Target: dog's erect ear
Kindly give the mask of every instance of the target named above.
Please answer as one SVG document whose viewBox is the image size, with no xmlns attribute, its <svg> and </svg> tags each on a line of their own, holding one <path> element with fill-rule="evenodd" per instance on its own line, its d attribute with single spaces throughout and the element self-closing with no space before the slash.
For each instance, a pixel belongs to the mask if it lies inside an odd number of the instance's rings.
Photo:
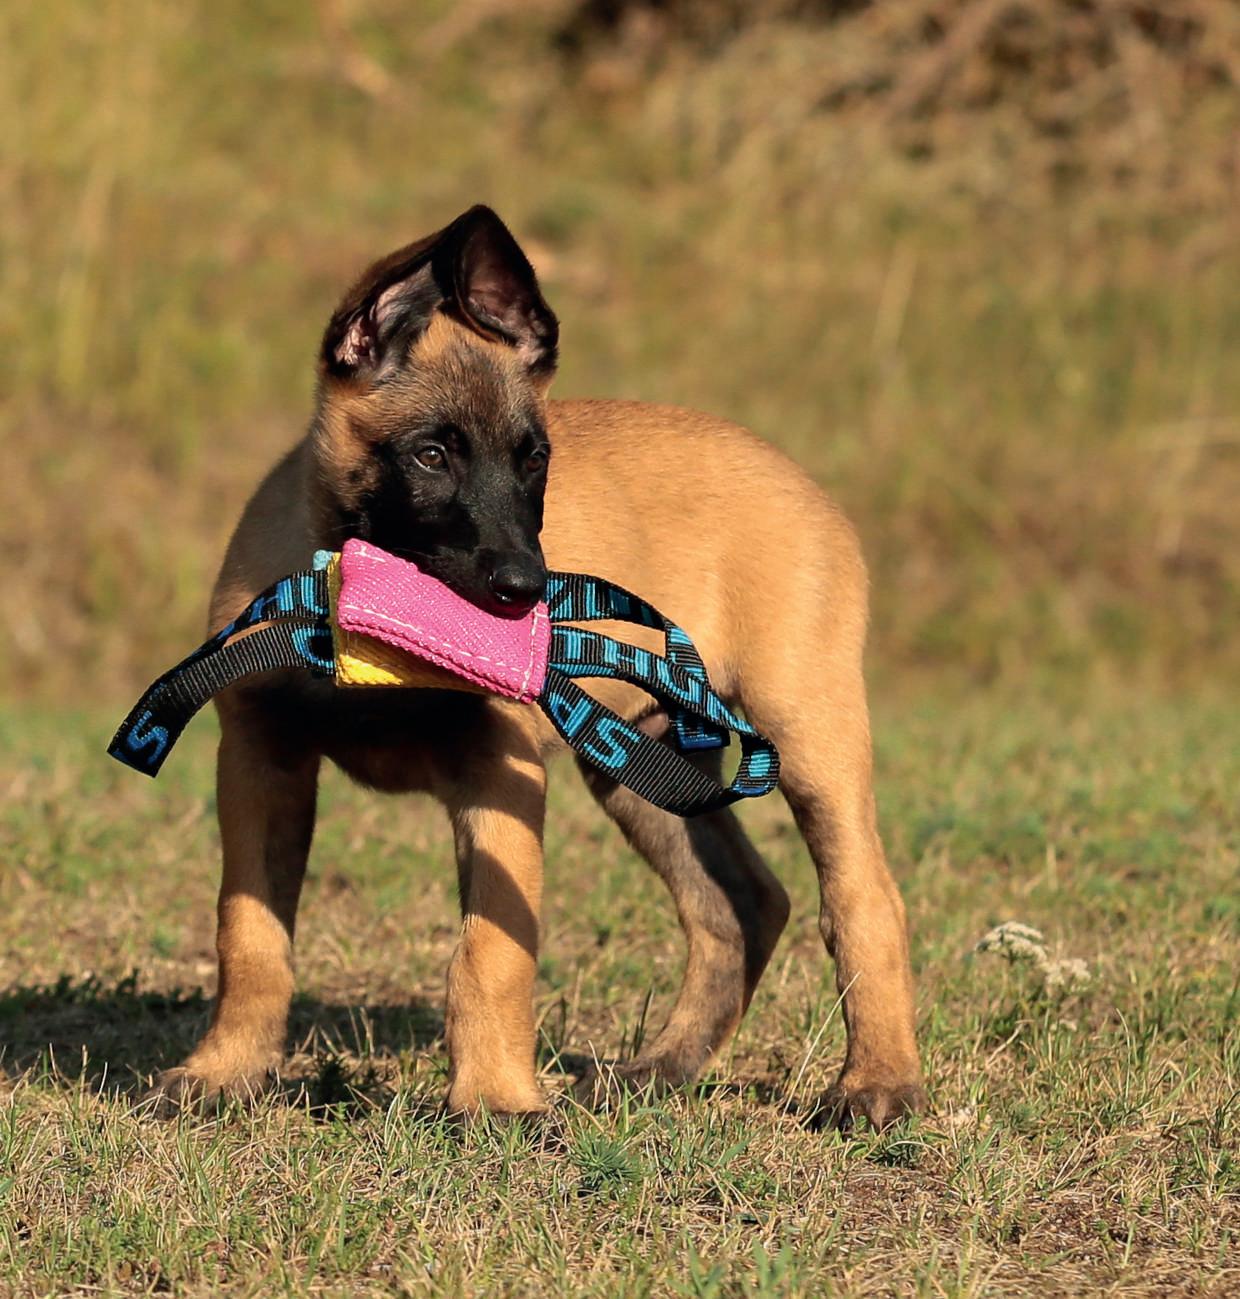
<svg viewBox="0 0 1240 1299">
<path fill-rule="evenodd" d="M 549 375 L 555 366 L 559 322 L 542 297 L 532 267 L 511 234 L 491 209 L 477 205 L 436 234 L 402 248 L 371 266 L 347 295 L 329 323 L 322 344 L 322 363 L 329 374 L 373 379 L 391 364 L 397 363 L 437 309 L 447 312 L 483 336 L 499 339 L 515 347 L 532 374 Z"/>
<path fill-rule="evenodd" d="M 458 219 L 460 234 L 454 257 L 453 278 L 457 306 L 466 322 L 483 334 L 496 336 L 513 345 L 532 373 L 547 374 L 555 368 L 558 338 L 558 320 L 541 295 L 533 268 L 510 232 L 495 213 L 485 206 L 477 206 Z"/>
</svg>

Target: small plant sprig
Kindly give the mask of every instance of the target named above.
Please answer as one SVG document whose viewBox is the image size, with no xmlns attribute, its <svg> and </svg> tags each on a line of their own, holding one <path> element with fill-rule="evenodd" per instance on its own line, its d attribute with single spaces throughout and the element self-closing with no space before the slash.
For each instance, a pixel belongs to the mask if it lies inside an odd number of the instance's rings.
<svg viewBox="0 0 1240 1299">
<path fill-rule="evenodd" d="M 1088 986 L 1092 981 L 1092 975 L 1086 962 L 1079 958 L 1053 958 L 1048 952 L 1042 932 L 1023 923 L 1007 921 L 989 930 L 977 943 L 973 949 L 975 953 L 995 952 L 1013 964 L 1028 964 L 1040 974 L 1044 991 L 1048 994 L 1065 994 Z"/>
</svg>

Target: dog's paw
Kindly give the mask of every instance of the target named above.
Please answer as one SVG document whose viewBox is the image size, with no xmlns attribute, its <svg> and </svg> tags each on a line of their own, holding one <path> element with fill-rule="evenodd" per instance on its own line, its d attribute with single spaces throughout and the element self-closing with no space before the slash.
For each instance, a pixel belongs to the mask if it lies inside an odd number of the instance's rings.
<svg viewBox="0 0 1240 1299">
<path fill-rule="evenodd" d="M 881 1131 L 899 1122 L 925 1112 L 927 1104 L 926 1093 L 919 1081 L 872 1081 L 854 1080 L 842 1077 L 823 1095 L 807 1119 L 808 1126 L 813 1130 L 836 1129 L 845 1134 L 851 1132 L 858 1120 L 865 1119 L 874 1131 Z"/>
<path fill-rule="evenodd" d="M 269 1071 L 217 1079 L 184 1066 L 178 1066 L 159 1074 L 140 1102 L 142 1112 L 156 1118 L 169 1119 L 182 1112 L 205 1113 L 222 1108 L 232 1102 L 252 1103 L 268 1089 L 272 1080 Z"/>
<path fill-rule="evenodd" d="M 502 1122 L 511 1119 L 532 1120 L 548 1111 L 548 1101 L 535 1081 L 523 1078 L 500 1077 L 490 1079 L 484 1084 L 475 1078 L 455 1080 L 449 1092 L 445 1106 L 446 1113 L 459 1121 L 467 1123 L 485 1114 L 491 1121 Z"/>
<path fill-rule="evenodd" d="M 661 1062 L 639 1059 L 623 1064 L 593 1062 L 574 1085 L 571 1094 L 575 1101 L 589 1109 L 602 1110 L 613 1108 L 625 1098 L 656 1099 L 663 1096 L 680 1084 L 669 1077 L 668 1072 Z"/>
</svg>

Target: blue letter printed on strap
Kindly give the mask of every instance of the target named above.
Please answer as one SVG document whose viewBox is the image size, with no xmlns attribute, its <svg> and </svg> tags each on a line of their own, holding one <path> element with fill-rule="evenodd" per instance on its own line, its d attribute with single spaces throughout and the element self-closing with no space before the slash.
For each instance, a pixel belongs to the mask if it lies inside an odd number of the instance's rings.
<svg viewBox="0 0 1240 1299">
<path fill-rule="evenodd" d="M 628 763 L 632 748 L 640 741 L 641 735 L 619 718 L 603 716 L 598 721 L 589 740 L 580 745 L 580 751 L 611 770 L 620 770 Z"/>
<path fill-rule="evenodd" d="M 568 582 L 561 576 L 553 573 L 548 575 L 544 593 L 544 599 L 547 605 L 549 620 L 554 623 L 569 616 L 566 606 L 570 604 Z"/>
<path fill-rule="evenodd" d="M 577 701 L 575 705 L 561 693 L 559 693 L 553 683 L 544 695 L 547 709 L 563 734 L 571 740 L 583 727 L 593 707 L 592 701 L 585 697 Z"/>
<path fill-rule="evenodd" d="M 147 767 L 156 764 L 168 744 L 168 730 L 162 726 L 149 726 L 153 713 L 148 709 L 143 712 L 126 735 L 125 740 L 126 747 L 134 753 L 139 754 L 150 745 L 155 745 L 153 752 L 142 755 Z"/>
<path fill-rule="evenodd" d="M 312 670 L 331 675 L 336 671 L 330 635 L 322 627 L 300 627 L 293 630 L 292 637 L 294 647 Z"/>
</svg>

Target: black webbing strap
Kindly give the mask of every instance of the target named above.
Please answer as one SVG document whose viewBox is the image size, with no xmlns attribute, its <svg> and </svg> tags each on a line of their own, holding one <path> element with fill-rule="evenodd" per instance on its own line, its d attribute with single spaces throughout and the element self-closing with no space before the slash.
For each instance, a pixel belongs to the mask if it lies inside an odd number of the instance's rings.
<svg viewBox="0 0 1240 1299">
<path fill-rule="evenodd" d="M 314 570 L 295 573 L 281 579 L 259 593 L 234 620 L 214 634 L 190 656 L 160 678 L 160 682 L 165 681 L 189 663 L 213 653 L 241 632 L 265 623 L 292 616 L 302 616 L 324 621 L 330 617 L 329 584 L 325 565 Z"/>
<path fill-rule="evenodd" d="M 539 703 L 563 738 L 590 765 L 664 810 L 686 817 L 720 809 L 742 798 L 769 793 L 778 782 L 779 762 L 776 747 L 730 709 L 710 685 L 702 660 L 684 631 L 624 589 L 586 575 L 555 573 L 548 582 L 548 603 L 553 625 L 549 668 Z M 673 721 L 676 749 L 650 736 L 592 698 L 571 679 L 586 677 L 620 678 L 643 689 L 664 705 Z M 570 618 L 573 622 L 600 619 L 629 621 L 661 629 L 665 635 L 665 657 L 583 628 L 561 625 Z M 740 738 L 742 753 L 736 776 L 726 789 L 681 755 L 688 750 L 720 747 L 733 730 Z"/>
<path fill-rule="evenodd" d="M 547 675 L 537 702 L 566 741 L 587 763 L 661 808 L 682 816 L 693 816 L 771 791 L 778 781 L 779 761 L 775 747 L 730 709 L 710 685 L 701 657 L 683 630 L 629 592 L 592 576 L 555 573 L 548 580 L 547 597 L 553 627 Z M 326 572 L 318 570 L 286 577 L 259 595 L 235 620 L 152 684 L 116 732 L 108 753 L 130 767 L 154 776 L 193 715 L 214 695 L 241 677 L 282 668 L 303 668 L 318 676 L 331 676 L 335 670 Z M 642 731 L 592 698 L 572 678 L 609 677 L 625 680 L 648 692 L 666 709 L 673 724 L 674 747 Z M 663 656 L 568 623 L 603 619 L 632 622 L 662 631 L 665 641 Z M 737 774 L 726 789 L 683 756 L 685 752 L 723 747 L 733 731 L 739 736 L 742 752 Z"/>
<path fill-rule="evenodd" d="M 212 696 L 243 676 L 284 668 L 305 668 L 318 675 L 330 675 L 334 669 L 332 639 L 327 614 L 328 595 L 325 573 L 301 573 L 281 580 L 255 599 L 238 619 L 214 635 L 197 650 L 155 681 L 125 718 L 109 745 L 108 754 L 138 771 L 155 776 L 188 722 Z"/>
<path fill-rule="evenodd" d="M 685 632 L 651 605 L 620 586 L 590 575 L 552 571 L 548 577 L 546 596 L 551 623 L 609 620 L 625 621 L 663 631 L 665 639 L 666 662 L 709 684 L 705 667 L 696 648 Z M 670 714 L 677 747 L 684 751 L 725 747 L 729 741 L 729 727 L 717 726 L 680 708 L 673 707 Z"/>
</svg>

